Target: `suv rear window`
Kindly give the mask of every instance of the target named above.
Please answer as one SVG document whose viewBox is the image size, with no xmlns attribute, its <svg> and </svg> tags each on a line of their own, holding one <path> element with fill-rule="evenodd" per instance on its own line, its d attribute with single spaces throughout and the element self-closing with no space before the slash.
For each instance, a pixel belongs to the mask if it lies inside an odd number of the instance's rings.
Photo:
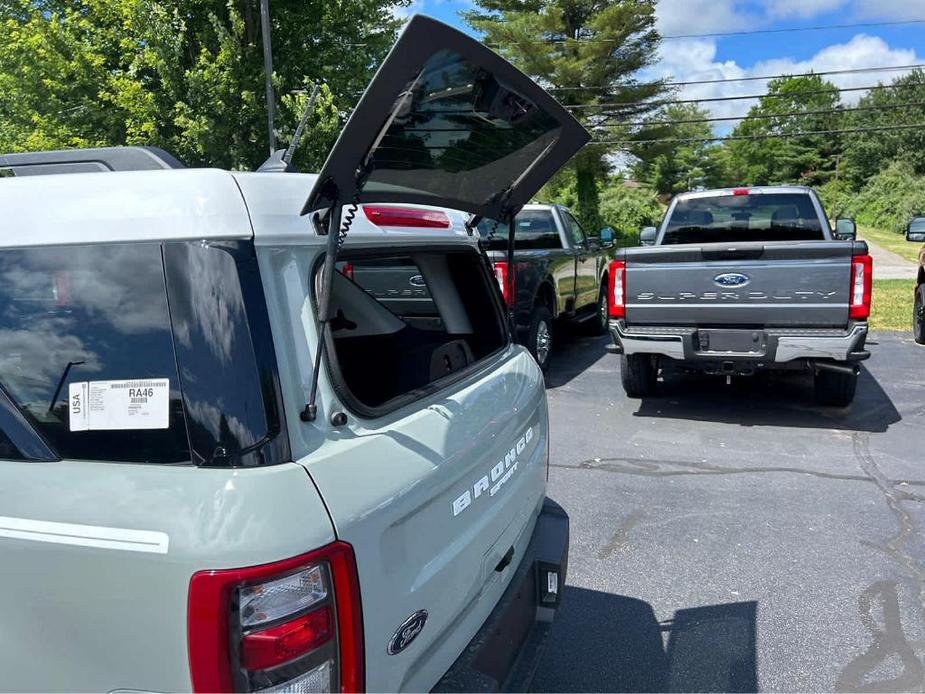
<svg viewBox="0 0 925 694">
<path fill-rule="evenodd" d="M 332 339 L 328 345 L 329 363 L 335 385 L 342 399 L 359 414 L 372 417 L 381 415 L 449 383 L 507 344 L 508 337 L 497 291 L 480 255 L 471 251 L 439 252 L 403 252 L 399 254 L 342 254 L 345 264 L 335 278 L 331 304 L 336 317 L 332 322 Z"/>
<path fill-rule="evenodd" d="M 524 250 L 551 249 L 562 249 L 562 242 L 551 210 L 523 210 L 515 218 L 515 249 Z M 492 220 L 481 220 L 477 226 L 482 239 L 487 239 L 486 243 L 487 249 L 501 251 L 507 249 L 508 229 L 506 225 L 498 225 Z"/>
<path fill-rule="evenodd" d="M 671 214 L 661 244 L 670 244 L 769 241 L 825 240 L 825 236 L 811 196 L 805 193 L 759 193 L 751 194 L 691 198 L 678 201 Z"/>
<path fill-rule="evenodd" d="M 7 250 L 0 253 L 0 381 L 8 394 L 60 457 L 78 459 L 173 462 L 189 461 L 189 454 L 159 244 L 117 244 L 96 246 Z M 83 383 L 164 381 L 170 384 L 165 427 L 124 430 L 88 430 L 71 415 L 71 387 Z M 118 426 L 116 413 L 101 406 L 99 426 Z"/>
<path fill-rule="evenodd" d="M 162 463 L 192 462 L 202 465 L 227 466 L 268 464 L 289 459 L 280 411 L 277 373 L 255 253 L 251 243 L 229 241 L 216 243 L 116 244 L 0 250 L 0 416 L 0 457 Z"/>
</svg>

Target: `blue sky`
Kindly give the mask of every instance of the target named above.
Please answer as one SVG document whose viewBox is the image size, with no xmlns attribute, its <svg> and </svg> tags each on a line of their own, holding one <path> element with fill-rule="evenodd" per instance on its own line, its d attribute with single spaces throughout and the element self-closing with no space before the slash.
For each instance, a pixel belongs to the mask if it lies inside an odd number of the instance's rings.
<svg viewBox="0 0 925 694">
<path fill-rule="evenodd" d="M 902 26 L 881 26 L 730 37 L 666 40 L 662 44 L 659 63 L 646 76 L 667 77 L 678 81 L 729 78 L 839 69 L 925 63 L 925 23 Z M 925 19 L 925 0 L 658 0 L 658 27 L 664 35 L 738 31 Z M 755 81 L 684 87 L 679 97 L 690 98 L 755 94 L 764 91 L 764 83 Z M 411 11 L 429 14 L 468 31 L 458 16 L 459 10 L 469 7 L 469 0 L 415 0 Z M 829 78 L 840 87 L 860 87 L 891 80 L 901 71 L 834 76 Z M 704 103 L 714 116 L 742 116 L 753 101 Z M 842 96 L 847 103 L 855 102 L 864 92 L 847 92 Z M 717 132 L 724 132 L 729 127 L 718 127 Z"/>
</svg>

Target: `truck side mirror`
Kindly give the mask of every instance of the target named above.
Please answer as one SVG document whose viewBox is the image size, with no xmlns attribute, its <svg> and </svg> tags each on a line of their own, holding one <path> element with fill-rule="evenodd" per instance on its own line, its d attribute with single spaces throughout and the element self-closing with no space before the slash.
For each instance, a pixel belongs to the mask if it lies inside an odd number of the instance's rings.
<svg viewBox="0 0 925 694">
<path fill-rule="evenodd" d="M 835 238 L 838 240 L 855 240 L 857 235 L 856 228 L 856 224 L 854 218 L 837 218 L 835 222 Z"/>
<path fill-rule="evenodd" d="M 907 241 L 921 243 L 925 242 L 925 217 L 914 217 L 907 226 L 905 234 Z"/>
<path fill-rule="evenodd" d="M 606 227 L 600 230 L 599 236 L 601 243 L 606 246 L 612 246 L 614 242 L 615 234 L 613 229 L 609 227 Z"/>
<path fill-rule="evenodd" d="M 657 228 L 653 226 L 642 227 L 640 234 L 640 244 L 644 246 L 650 246 L 654 245 L 657 237 Z"/>
</svg>

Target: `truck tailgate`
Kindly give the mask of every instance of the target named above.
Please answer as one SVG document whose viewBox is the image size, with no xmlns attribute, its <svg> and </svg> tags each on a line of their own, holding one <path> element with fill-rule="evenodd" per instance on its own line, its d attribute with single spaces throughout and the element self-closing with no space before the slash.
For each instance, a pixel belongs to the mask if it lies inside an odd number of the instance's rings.
<svg viewBox="0 0 925 694">
<path fill-rule="evenodd" d="M 841 241 L 810 241 L 688 245 L 630 249 L 626 251 L 626 320 L 628 325 L 691 326 L 808 327 L 844 327 L 848 321 L 851 261 L 855 245 Z"/>
</svg>

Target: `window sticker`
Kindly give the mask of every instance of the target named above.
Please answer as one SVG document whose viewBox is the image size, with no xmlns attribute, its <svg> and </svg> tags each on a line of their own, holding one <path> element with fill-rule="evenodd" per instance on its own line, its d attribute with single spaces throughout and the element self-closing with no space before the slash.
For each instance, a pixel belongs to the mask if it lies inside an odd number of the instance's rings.
<svg viewBox="0 0 925 694">
<path fill-rule="evenodd" d="M 78 382 L 70 384 L 68 402 L 70 431 L 169 429 L 169 412 L 170 390 L 169 379 L 139 379 L 135 380 Z"/>
</svg>

